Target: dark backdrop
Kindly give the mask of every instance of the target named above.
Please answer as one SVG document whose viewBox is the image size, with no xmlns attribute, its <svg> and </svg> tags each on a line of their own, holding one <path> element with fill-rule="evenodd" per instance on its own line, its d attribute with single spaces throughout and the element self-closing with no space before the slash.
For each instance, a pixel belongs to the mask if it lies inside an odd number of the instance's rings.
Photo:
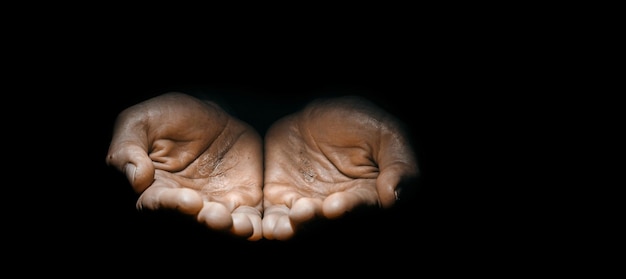
<svg viewBox="0 0 626 279">
<path fill-rule="evenodd" d="M 564 198 L 545 194 L 552 184 L 564 184 L 533 177 L 559 165 L 550 158 L 562 143 L 549 138 L 571 115 L 558 113 L 572 96 L 562 85 L 581 83 L 560 78 L 562 65 L 578 70 L 567 46 L 553 43 L 560 28 L 551 28 L 523 7 L 494 9 L 481 6 L 446 5 L 442 10 L 391 4 L 389 8 L 377 6 L 357 5 L 313 7 L 277 6 L 269 13 L 245 5 L 229 11 L 205 6 L 195 14 L 165 6 L 166 12 L 151 11 L 154 5 L 142 5 L 140 10 L 125 6 L 78 7 L 67 14 L 38 6 L 26 10 L 7 28 L 3 78 L 3 152 L 4 188 L 3 251 L 19 272 L 117 276 L 136 275 L 194 273 L 208 276 L 264 276 L 281 277 L 334 274 L 397 277 L 423 274 L 423 269 L 440 273 L 494 272 L 513 266 L 505 272 L 535 271 L 528 267 L 552 265 L 560 248 L 577 249 L 578 238 L 568 242 L 549 230 L 562 217 L 544 213 L 541 201 L 553 202 Z M 407 122 L 416 147 L 422 176 L 412 195 L 394 210 L 353 216 L 311 229 L 294 241 L 237 241 L 220 236 L 181 216 L 162 214 L 141 214 L 135 211 L 136 196 L 122 175 L 104 164 L 115 116 L 124 108 L 170 90 L 184 91 L 199 88 L 212 90 L 261 133 L 276 119 L 299 108 L 312 98 L 351 92 L 371 99 Z M 536 216 L 544 217 L 537 225 Z"/>
<path fill-rule="evenodd" d="M 102 219 L 92 220 L 100 230 L 105 229 L 117 239 L 128 239 L 122 244 L 111 243 L 121 249 L 129 249 L 129 242 L 149 250 L 156 249 L 150 241 L 157 241 L 171 249 L 186 245 L 215 249 L 214 246 L 229 243 L 240 249 L 263 253 L 284 249 L 293 252 L 309 249 L 322 252 L 327 249 L 332 258 L 343 250 L 358 249 L 361 256 L 374 247 L 394 249 L 422 246 L 434 247 L 442 238 L 438 235 L 443 232 L 435 225 L 440 222 L 433 214 L 439 215 L 446 208 L 433 201 L 442 199 L 435 192 L 435 185 L 426 183 L 415 185 L 418 190 L 411 192 L 410 203 L 390 212 L 365 214 L 313 228 L 305 235 L 286 244 L 263 240 L 257 243 L 234 241 L 206 230 L 191 220 L 166 214 L 137 214 L 134 207 L 136 198 L 122 174 L 103 165 L 115 115 L 126 107 L 150 97 L 169 91 L 207 92 L 215 96 L 239 118 L 251 124 L 263 135 L 272 122 L 289 113 L 296 111 L 313 98 L 336 95 L 355 94 L 367 97 L 404 121 L 411 127 L 410 134 L 418 152 L 420 165 L 426 181 L 431 168 L 427 146 L 429 129 L 440 116 L 433 106 L 439 106 L 430 88 L 421 88 L 425 82 L 406 56 L 389 59 L 406 59 L 405 69 L 399 69 L 401 60 L 390 63 L 370 60 L 366 57 L 349 61 L 317 61 L 313 58 L 290 61 L 275 61 L 270 58 L 253 61 L 233 61 L 233 65 L 218 64 L 198 61 L 193 67 L 186 63 L 158 64 L 151 66 L 141 65 L 135 69 L 129 67 L 114 74 L 108 85 L 105 79 L 97 90 L 97 97 L 92 99 L 103 113 L 98 123 L 97 152 L 93 155 L 101 172 L 97 184 L 102 186 L 96 213 L 102 213 Z M 238 250 L 227 248 L 227 253 L 236 256 Z M 96 96 L 93 92 L 85 92 L 85 96 Z"/>
<path fill-rule="evenodd" d="M 374 262 L 381 262 L 389 269 L 411 271 L 416 263 L 443 265 L 451 260 L 462 262 L 489 238 L 498 235 L 497 231 L 487 230 L 478 211 L 482 204 L 471 199 L 481 182 L 480 178 L 468 176 L 463 167 L 470 159 L 459 154 L 467 151 L 477 134 L 472 110 L 467 106 L 478 96 L 466 88 L 477 89 L 475 81 L 461 74 L 472 70 L 451 52 L 443 59 L 447 51 L 440 49 L 433 53 L 408 47 L 399 49 L 390 47 L 372 53 L 372 49 L 347 48 L 323 52 L 298 53 L 229 51 L 227 55 L 216 52 L 201 56 L 175 55 L 165 57 L 136 50 L 119 54 L 104 53 L 71 63 L 62 69 L 63 59 L 56 59 L 36 71 L 56 73 L 38 83 L 45 90 L 59 92 L 37 100 L 48 116 L 45 148 L 50 149 L 47 158 L 56 171 L 46 177 L 35 176 L 30 179 L 58 185 L 43 187 L 36 200 L 46 209 L 30 215 L 45 216 L 37 222 L 22 220 L 43 233 L 36 241 L 45 252 L 41 257 L 49 257 L 62 250 L 79 259 L 107 256 L 107 265 L 137 267 L 148 265 L 158 267 L 170 261 L 192 265 L 205 262 L 219 263 L 236 261 L 253 263 L 257 267 L 277 264 L 301 268 L 344 266 L 361 270 Z M 122 174 L 104 163 L 115 118 L 124 108 L 166 92 L 201 90 L 212 93 L 238 117 L 251 124 L 263 135 L 272 122 L 289 113 L 296 111 L 309 101 L 317 97 L 353 94 L 364 96 L 398 117 L 407 124 L 412 142 L 416 148 L 421 175 L 413 190 L 392 210 L 366 212 L 341 219 L 312 225 L 293 240 L 285 242 L 263 240 L 256 242 L 237 240 L 212 232 L 187 217 L 169 213 L 140 213 L 135 210 L 136 195 Z M 100 268 L 101 261 L 80 261 Z"/>
</svg>

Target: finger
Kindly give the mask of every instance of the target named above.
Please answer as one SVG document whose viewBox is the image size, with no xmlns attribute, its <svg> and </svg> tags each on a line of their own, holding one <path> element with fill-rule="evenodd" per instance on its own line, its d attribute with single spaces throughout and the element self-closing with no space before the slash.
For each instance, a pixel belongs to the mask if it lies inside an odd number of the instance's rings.
<svg viewBox="0 0 626 279">
<path fill-rule="evenodd" d="M 295 225 L 301 224 L 323 215 L 322 205 L 323 201 L 319 199 L 307 198 L 301 198 L 294 202 L 290 212 L 289 213 L 289 217 Z"/>
<path fill-rule="evenodd" d="M 417 177 L 419 170 L 415 154 L 410 144 L 400 128 L 396 128 L 397 134 L 392 133 L 386 134 L 381 137 L 380 151 L 377 157 L 380 172 L 376 182 L 377 191 L 383 208 L 388 208 L 394 205 L 399 196 L 399 190 L 398 185 Z"/>
<path fill-rule="evenodd" d="M 217 202 L 204 202 L 204 205 L 198 214 L 197 219 L 199 222 L 203 223 L 208 227 L 215 230 L 227 230 L 233 227 L 233 218 L 230 211 L 222 204 Z"/>
<path fill-rule="evenodd" d="M 289 216 L 289 208 L 284 205 L 279 205 L 267 207 L 264 211 L 264 216 L 262 221 L 263 227 L 263 235 L 266 239 L 287 240 L 294 236 L 294 229 L 291 223 Z"/>
<path fill-rule="evenodd" d="M 231 232 L 235 235 L 239 236 L 244 237 L 251 241 L 255 241 L 259 240 L 263 237 L 262 230 L 262 216 L 260 211 L 252 207 L 246 206 L 241 206 L 233 211 L 232 216 L 233 222 L 233 226 Z"/>
<path fill-rule="evenodd" d="M 408 181 L 417 175 L 415 170 L 404 164 L 396 164 L 382 169 L 380 174 L 376 181 L 376 186 L 381 204 L 382 208 L 391 208 L 399 199 L 401 190 L 399 186 L 403 181 Z"/>
<path fill-rule="evenodd" d="M 151 210 L 166 209 L 173 209 L 186 214 L 195 214 L 199 212 L 203 205 L 202 198 L 193 190 L 186 188 L 168 188 L 157 184 L 147 188 L 139 198 L 137 202 L 137 208 L 140 210 L 147 209 Z"/>
<path fill-rule="evenodd" d="M 383 208 L 388 208 L 394 205 L 398 197 L 397 195 L 396 188 L 399 182 L 401 176 L 394 170 L 387 169 L 382 172 L 377 179 L 376 185 L 380 201 Z"/>
<path fill-rule="evenodd" d="M 330 219 L 335 219 L 344 215 L 348 212 L 358 207 L 376 205 L 378 201 L 377 192 L 365 188 L 360 188 L 353 191 L 345 192 L 339 192 L 329 195 L 323 202 L 322 208 L 324 216 Z"/>
<path fill-rule="evenodd" d="M 106 160 L 107 164 L 113 166 L 125 174 L 130 184 L 137 193 L 142 193 L 147 187 L 151 185 L 154 179 L 155 168 L 145 149 L 137 145 L 131 144 L 127 144 L 123 145 L 112 145 Z"/>
</svg>

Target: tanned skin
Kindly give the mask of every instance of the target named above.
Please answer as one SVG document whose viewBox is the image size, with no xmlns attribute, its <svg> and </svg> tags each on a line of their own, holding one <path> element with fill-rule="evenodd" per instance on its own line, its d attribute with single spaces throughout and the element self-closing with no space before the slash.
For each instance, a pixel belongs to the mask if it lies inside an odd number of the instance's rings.
<svg viewBox="0 0 626 279">
<path fill-rule="evenodd" d="M 140 194 L 137 203 L 138 210 L 175 210 L 194 216 L 197 220 L 212 229 L 225 232 L 254 241 L 262 239 L 262 189 L 263 181 L 262 138 L 252 127 L 230 115 L 215 103 L 201 100 L 185 94 L 173 92 L 161 95 L 130 107 L 120 113 L 115 124 L 106 162 L 125 174 L 134 190 Z"/>
<path fill-rule="evenodd" d="M 265 137 L 265 162 L 263 234 L 266 239 L 288 240 L 292 238 L 304 224 L 318 218 L 336 219 L 355 209 L 366 206 L 388 208 L 393 207 L 398 197 L 400 182 L 413 180 L 418 174 L 417 162 L 405 131 L 399 120 L 372 103 L 360 97 L 349 96 L 315 100 L 300 111 L 276 121 L 269 129 Z"/>
<path fill-rule="evenodd" d="M 368 207 L 391 208 L 396 202 L 404 181 L 412 181 L 419 173 L 414 151 L 401 122 L 392 115 L 364 98 L 354 96 L 338 97 L 314 100 L 299 111 L 281 118 L 272 124 L 262 139 L 254 128 L 229 114 L 214 102 L 202 100 L 182 93 L 170 92 L 153 98 L 130 107 L 120 113 L 116 121 L 106 162 L 125 174 L 134 190 L 139 194 L 137 205 L 138 210 L 175 210 L 192 216 L 210 228 L 254 241 L 263 238 L 273 240 L 288 240 L 294 237 L 303 225 L 316 219 L 336 219 L 357 208 Z"/>
</svg>

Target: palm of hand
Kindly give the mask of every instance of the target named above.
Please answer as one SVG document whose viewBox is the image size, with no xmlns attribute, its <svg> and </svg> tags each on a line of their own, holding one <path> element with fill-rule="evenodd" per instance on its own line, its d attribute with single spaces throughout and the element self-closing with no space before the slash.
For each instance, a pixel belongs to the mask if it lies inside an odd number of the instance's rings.
<svg viewBox="0 0 626 279">
<path fill-rule="evenodd" d="M 265 168 L 263 234 L 265 238 L 284 240 L 291 238 L 302 224 L 316 218 L 338 218 L 357 207 L 372 206 L 391 207 L 397 198 L 397 187 L 402 180 L 417 175 L 417 165 L 398 121 L 372 104 L 361 99 L 347 97 L 333 100 L 329 102 L 323 100 L 312 103 L 296 114 L 290 115 L 276 122 L 267 132 L 265 142 Z"/>
<path fill-rule="evenodd" d="M 139 209 L 174 209 L 186 214 L 195 215 L 198 220 L 213 229 L 224 231 L 253 240 L 261 239 L 262 185 L 261 140 L 256 132 L 243 122 L 231 117 L 214 104 L 200 101 L 183 94 L 166 94 L 128 109 L 120 115 L 106 162 L 125 172 L 136 192 L 141 194 L 136 204 Z"/>
</svg>

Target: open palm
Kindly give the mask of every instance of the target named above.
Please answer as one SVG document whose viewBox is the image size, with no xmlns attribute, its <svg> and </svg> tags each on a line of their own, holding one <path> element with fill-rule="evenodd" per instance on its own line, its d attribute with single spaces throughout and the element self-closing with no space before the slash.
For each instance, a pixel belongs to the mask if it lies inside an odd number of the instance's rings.
<svg viewBox="0 0 626 279">
<path fill-rule="evenodd" d="M 172 91 L 130 107 L 119 114 L 114 127 L 112 139 L 106 159 L 107 163 L 124 173 L 134 190 L 138 193 L 137 208 L 141 210 L 175 210 L 195 217 L 200 222 L 212 229 L 225 232 L 254 241 L 262 238 L 263 158 L 262 141 L 258 133 L 252 127 L 227 113 L 217 104 Z"/>
<path fill-rule="evenodd" d="M 286 240 L 292 238 L 303 224 L 317 218 L 336 219 L 357 208 L 370 206 L 388 208 L 395 204 L 402 182 L 416 177 L 418 173 L 417 162 L 402 125 L 396 118 L 367 100 L 357 97 L 347 96 L 313 101 L 304 108 L 275 122 L 266 133 L 265 140 L 264 212 L 263 223 L 263 234 L 266 239 Z"/>
</svg>

